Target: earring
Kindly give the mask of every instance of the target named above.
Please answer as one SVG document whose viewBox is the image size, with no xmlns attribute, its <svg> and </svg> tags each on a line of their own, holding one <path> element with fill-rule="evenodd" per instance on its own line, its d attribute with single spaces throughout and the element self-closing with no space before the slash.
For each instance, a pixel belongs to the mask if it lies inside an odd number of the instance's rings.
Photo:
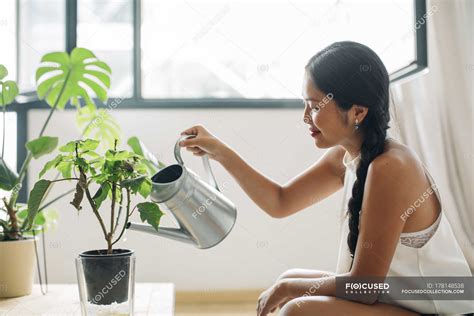
<svg viewBox="0 0 474 316">
<path fill-rule="evenodd" d="M 355 128 L 356 131 L 359 127 L 360 126 L 358 122 L 358 119 L 356 119 Z"/>
</svg>

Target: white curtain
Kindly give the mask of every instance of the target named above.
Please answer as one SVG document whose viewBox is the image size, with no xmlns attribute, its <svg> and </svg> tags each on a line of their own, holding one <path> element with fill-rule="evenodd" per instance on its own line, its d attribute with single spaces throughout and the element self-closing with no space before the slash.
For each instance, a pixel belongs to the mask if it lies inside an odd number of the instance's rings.
<svg viewBox="0 0 474 316">
<path fill-rule="evenodd" d="M 474 0 L 427 0 L 427 11 L 435 11 L 428 19 L 428 72 L 391 85 L 392 103 L 392 128 L 388 133 L 416 151 L 427 167 L 434 178 L 442 198 L 444 212 L 450 223 L 472 271 L 474 271 L 474 261 L 473 170 L 474 155 L 473 148 L 473 97 L 474 77 L 473 42 Z"/>
</svg>

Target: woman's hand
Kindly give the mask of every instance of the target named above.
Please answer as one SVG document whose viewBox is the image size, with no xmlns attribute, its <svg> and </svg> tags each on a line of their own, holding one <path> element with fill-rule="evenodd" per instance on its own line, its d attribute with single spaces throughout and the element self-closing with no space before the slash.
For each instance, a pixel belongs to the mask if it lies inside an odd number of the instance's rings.
<svg viewBox="0 0 474 316">
<path fill-rule="evenodd" d="M 196 135 L 196 137 L 190 138 L 182 141 L 178 144 L 182 147 L 186 147 L 187 150 L 193 152 L 194 155 L 198 156 L 202 156 L 206 154 L 211 158 L 217 161 L 222 161 L 227 150 L 229 147 L 213 135 L 205 128 L 201 125 L 196 125 L 182 132 L 181 135 Z"/>
<path fill-rule="evenodd" d="M 263 292 L 260 296 L 258 300 L 257 309 L 257 316 L 265 316 L 270 313 L 273 313 L 277 308 L 281 308 L 289 301 L 294 298 L 289 296 L 289 280 L 279 280 L 271 287 Z"/>
</svg>

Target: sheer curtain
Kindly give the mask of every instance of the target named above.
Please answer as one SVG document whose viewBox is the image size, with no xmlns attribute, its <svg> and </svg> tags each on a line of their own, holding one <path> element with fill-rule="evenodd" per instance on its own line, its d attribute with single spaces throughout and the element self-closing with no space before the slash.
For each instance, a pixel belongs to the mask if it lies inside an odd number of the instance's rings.
<svg viewBox="0 0 474 316">
<path fill-rule="evenodd" d="M 415 150 L 426 165 L 434 178 L 441 194 L 444 212 L 450 223 L 472 271 L 474 270 L 474 260 L 473 169 L 474 156 L 473 147 L 473 96 L 474 78 L 473 41 L 474 1 L 464 0 L 427 0 L 427 12 L 434 8 L 434 12 L 428 19 L 428 61 L 429 71 L 416 77 L 391 84 L 393 120 L 389 133 Z"/>
</svg>

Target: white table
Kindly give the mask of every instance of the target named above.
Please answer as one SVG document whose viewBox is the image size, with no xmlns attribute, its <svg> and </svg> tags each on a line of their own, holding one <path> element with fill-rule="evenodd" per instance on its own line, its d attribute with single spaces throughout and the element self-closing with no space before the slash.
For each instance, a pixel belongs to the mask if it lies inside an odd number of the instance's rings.
<svg viewBox="0 0 474 316">
<path fill-rule="evenodd" d="M 4 299 L 0 298 L 0 316 L 31 316 L 35 315 L 48 316 L 60 316 L 81 315 L 78 290 L 77 284 L 49 284 L 47 295 L 42 295 L 40 290 L 39 285 L 35 284 L 31 295 L 15 298 Z M 174 284 L 170 283 L 136 283 L 135 290 L 134 315 L 138 315 L 173 316 L 175 303 Z"/>
</svg>

